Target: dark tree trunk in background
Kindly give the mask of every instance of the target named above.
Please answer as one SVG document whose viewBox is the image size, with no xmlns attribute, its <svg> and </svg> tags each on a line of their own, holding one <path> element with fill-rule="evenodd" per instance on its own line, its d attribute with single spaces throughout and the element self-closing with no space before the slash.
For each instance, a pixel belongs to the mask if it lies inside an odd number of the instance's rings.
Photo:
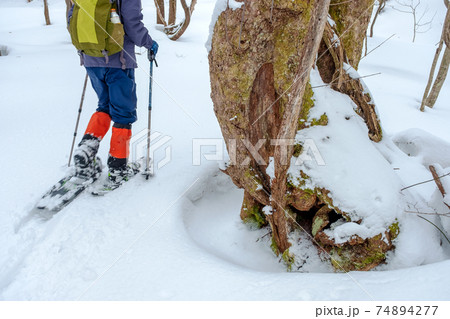
<svg viewBox="0 0 450 319">
<path fill-rule="evenodd" d="M 420 108 L 421 112 L 425 110 L 425 106 L 432 108 L 434 105 L 439 95 L 441 89 L 446 79 L 449 67 L 450 61 L 450 7 L 447 7 L 447 12 L 444 23 L 440 41 L 434 57 L 425 91 L 423 95 L 422 102 Z M 440 56 L 441 52 L 444 47 L 444 52 L 436 79 L 434 79 L 434 75 Z"/>
<path fill-rule="evenodd" d="M 385 7 L 386 3 L 387 0 L 379 0 L 379 5 L 375 14 L 374 18 L 370 27 L 370 32 L 369 37 L 373 37 L 374 26 L 376 22 L 377 18 L 381 12 L 382 12 Z"/>
<path fill-rule="evenodd" d="M 174 25 L 176 21 L 176 14 L 177 4 L 177 0 L 169 0 L 169 11 L 168 24 L 170 25 Z"/>
<path fill-rule="evenodd" d="M 187 5 L 186 0 L 180 0 L 182 8 L 184 12 L 184 19 L 178 19 L 181 21 L 177 24 L 175 24 L 176 20 L 176 0 L 171 0 L 169 3 L 169 22 L 166 22 L 164 14 L 164 7 L 159 6 L 159 0 L 155 0 L 155 5 L 157 12 L 158 19 L 164 26 L 164 31 L 170 40 L 175 41 L 181 37 L 187 29 L 190 23 L 193 11 L 194 11 L 197 0 L 192 0 L 189 6 Z"/>
<path fill-rule="evenodd" d="M 44 13 L 46 24 L 47 25 L 51 25 L 51 23 L 49 13 L 48 5 L 47 0 L 44 0 Z"/>
<path fill-rule="evenodd" d="M 425 105 L 431 108 L 435 105 L 436 102 L 447 76 L 450 62 L 450 48 L 446 47 L 442 58 L 440 67 L 432 88 L 429 95 L 425 101 Z"/>
<path fill-rule="evenodd" d="M 160 11 L 163 17 L 165 16 L 165 4 L 164 0 L 156 0 L 156 4 Z M 157 24 L 163 25 L 165 20 L 161 19 L 160 15 L 157 14 Z"/>
</svg>

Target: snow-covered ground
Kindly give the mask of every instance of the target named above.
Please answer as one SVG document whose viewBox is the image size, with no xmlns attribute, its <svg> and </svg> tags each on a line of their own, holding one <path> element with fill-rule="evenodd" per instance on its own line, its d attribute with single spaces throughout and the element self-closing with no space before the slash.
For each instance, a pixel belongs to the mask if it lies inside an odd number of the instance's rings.
<svg viewBox="0 0 450 319">
<path fill-rule="evenodd" d="M 65 4 L 61 1 L 49 0 L 52 26 L 44 26 L 42 1 L 2 0 L 0 4 L 0 44 L 8 47 L 9 55 L 0 57 L 0 108 L 3 120 L 0 129 L 1 169 L 0 190 L 0 300 L 448 300 L 450 296 L 448 246 L 433 226 L 410 213 L 402 218 L 404 230 L 399 236 L 395 253 L 389 255 L 389 264 L 369 272 L 334 273 L 314 256 L 315 248 L 305 245 L 308 272 L 287 272 L 271 251 L 265 230 L 252 231 L 240 222 L 239 211 L 243 195 L 219 169 L 217 163 L 203 158 L 200 165 L 192 165 L 196 155 L 192 147 L 196 139 L 220 139 L 221 135 L 213 110 L 210 94 L 207 52 L 204 45 L 208 37 L 208 28 L 215 0 L 199 0 L 187 32 L 176 42 L 170 41 L 155 25 L 153 1 L 143 0 L 145 23 L 160 46 L 154 78 L 152 129 L 168 141 L 155 150 L 155 160 L 161 164 L 169 153 L 170 161 L 159 169 L 149 182 L 139 176 L 108 196 L 96 198 L 86 193 L 50 220 L 43 222 L 35 219 L 23 224 L 24 218 L 46 189 L 65 174 L 85 72 L 71 43 L 65 25 Z M 378 148 L 385 155 L 393 155 L 392 164 L 405 186 L 431 178 L 426 165 L 438 160 L 444 168 L 448 167 L 450 132 L 450 79 L 445 83 L 434 109 L 421 113 L 418 109 L 444 18 L 444 7 L 441 0 L 428 0 L 429 16 L 436 12 L 430 32 L 417 35 L 416 43 L 412 43 L 412 16 L 388 8 L 377 20 L 374 38 L 369 39 L 369 51 L 392 35 L 397 35 L 362 60 L 359 75 L 382 74 L 364 79 L 377 103 L 386 139 Z M 136 73 L 139 100 L 138 121 L 133 128 L 137 146 L 141 146 L 140 133 L 147 127 L 148 63 L 143 49 L 138 58 L 139 68 Z M 406 159 L 390 140 L 399 144 L 406 139 L 404 131 L 413 128 L 422 130 L 443 139 L 438 150 L 424 147 L 435 139 L 415 129 L 419 143 L 413 156 Z M 80 136 L 96 106 L 96 97 L 90 85 L 87 91 L 79 132 Z M 412 189 L 410 196 L 431 201 L 437 189 L 432 182 Z M 99 154 L 106 160 L 109 144 L 104 141 Z M 204 153 L 214 148 L 203 147 Z"/>
</svg>

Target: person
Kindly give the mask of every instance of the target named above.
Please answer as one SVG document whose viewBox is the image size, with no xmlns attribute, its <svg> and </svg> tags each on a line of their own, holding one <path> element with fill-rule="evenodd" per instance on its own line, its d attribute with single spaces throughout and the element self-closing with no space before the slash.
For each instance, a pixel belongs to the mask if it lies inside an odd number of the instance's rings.
<svg viewBox="0 0 450 319">
<path fill-rule="evenodd" d="M 98 96 L 98 107 L 91 117 L 85 132 L 74 153 L 75 176 L 84 179 L 89 179 L 98 168 L 96 164 L 96 156 L 101 141 L 108 131 L 112 121 L 112 133 L 107 163 L 108 169 L 108 179 L 110 183 L 117 184 L 127 180 L 136 171 L 128 164 L 129 148 L 132 124 L 137 120 L 136 110 L 137 106 L 135 71 L 137 67 L 135 52 L 135 46 L 144 47 L 148 50 L 150 60 L 152 52 L 154 57 L 158 50 L 158 44 L 150 36 L 142 21 L 143 17 L 141 10 L 141 0 L 116 0 L 117 11 L 125 32 L 123 50 L 110 56 L 98 57 L 90 56 L 84 53 L 80 53 L 81 64 L 86 68 L 93 88 Z M 73 4 L 68 16 L 69 25 L 73 10 Z"/>
</svg>

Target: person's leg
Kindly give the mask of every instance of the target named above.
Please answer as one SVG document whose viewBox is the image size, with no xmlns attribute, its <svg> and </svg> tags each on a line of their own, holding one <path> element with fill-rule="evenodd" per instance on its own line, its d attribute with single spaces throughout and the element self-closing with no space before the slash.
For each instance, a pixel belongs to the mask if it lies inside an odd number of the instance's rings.
<svg viewBox="0 0 450 319">
<path fill-rule="evenodd" d="M 110 111 L 110 106 L 109 89 L 106 80 L 107 68 L 95 67 L 88 67 L 86 69 L 91 81 L 92 86 L 98 97 L 98 107 L 96 111 L 92 116 L 85 132 L 85 136 L 88 135 L 92 136 L 100 140 L 104 137 L 109 129 L 110 124 L 111 120 Z"/>
<path fill-rule="evenodd" d="M 131 125 L 137 120 L 136 111 L 136 106 L 137 102 L 136 93 L 136 87 L 134 79 L 134 69 L 129 69 L 125 70 L 112 68 L 107 71 L 106 80 L 109 89 L 110 109 L 109 107 L 111 118 L 114 123 L 112 133 L 108 162 L 108 166 L 110 171 L 110 176 L 126 174 L 127 170 L 127 162 L 129 154 L 129 145 L 131 137 Z"/>
<path fill-rule="evenodd" d="M 105 77 L 109 90 L 109 113 L 114 123 L 126 125 L 130 125 L 137 120 L 136 108 L 137 104 L 136 87 L 134 75 L 134 69 L 125 69 L 127 70 L 109 68 Z"/>
<path fill-rule="evenodd" d="M 127 160 L 129 156 L 129 145 L 132 133 L 131 132 L 131 125 L 126 125 L 115 123 L 112 129 L 112 135 L 110 144 L 110 148 L 108 160 L 108 167 L 113 170 L 124 169 L 127 164 Z"/>
<path fill-rule="evenodd" d="M 105 81 L 106 68 L 86 68 L 92 85 L 99 99 L 97 111 L 92 115 L 83 137 L 74 153 L 75 175 L 81 178 L 88 179 L 95 173 L 95 165 L 94 161 L 99 147 L 100 142 L 107 132 L 109 128 L 111 120 L 109 113 L 109 90 Z"/>
</svg>

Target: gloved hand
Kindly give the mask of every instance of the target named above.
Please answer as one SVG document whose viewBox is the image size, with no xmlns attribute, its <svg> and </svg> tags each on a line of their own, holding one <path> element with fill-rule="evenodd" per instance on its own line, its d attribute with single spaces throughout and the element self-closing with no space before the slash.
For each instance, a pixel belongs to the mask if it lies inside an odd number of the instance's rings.
<svg viewBox="0 0 450 319">
<path fill-rule="evenodd" d="M 149 51 L 148 49 L 148 57 L 149 61 L 154 61 L 155 59 L 155 57 L 158 51 L 159 46 L 157 42 L 155 41 L 153 41 L 152 45 L 150 49 Z"/>
</svg>

